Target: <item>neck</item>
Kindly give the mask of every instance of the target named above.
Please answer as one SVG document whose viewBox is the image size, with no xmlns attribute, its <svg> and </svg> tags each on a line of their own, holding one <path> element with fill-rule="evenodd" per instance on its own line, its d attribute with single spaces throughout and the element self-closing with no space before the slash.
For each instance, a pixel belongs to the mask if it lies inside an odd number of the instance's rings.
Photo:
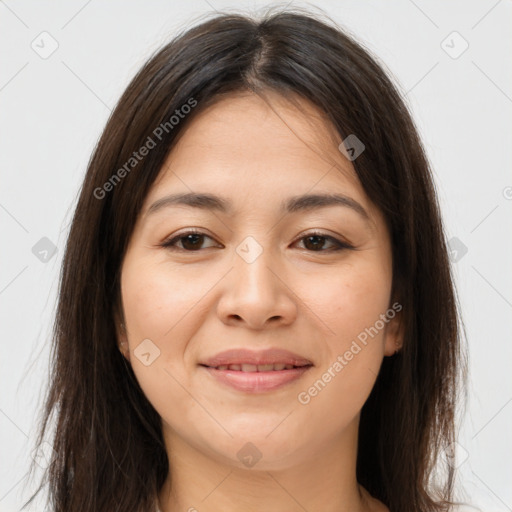
<svg viewBox="0 0 512 512">
<path fill-rule="evenodd" d="M 308 454 L 280 466 L 266 467 L 240 468 L 214 456 L 209 456 L 193 447 L 165 426 L 164 436 L 169 456 L 170 474 L 161 490 L 159 497 L 161 512 L 193 511 L 210 512 L 231 512 L 264 510 L 270 512 L 303 512 L 307 510 L 321 510 L 325 512 L 369 512 L 373 510 L 365 492 L 358 484 L 356 478 L 357 436 L 358 418 L 335 439 L 326 440 L 314 454 Z"/>
</svg>

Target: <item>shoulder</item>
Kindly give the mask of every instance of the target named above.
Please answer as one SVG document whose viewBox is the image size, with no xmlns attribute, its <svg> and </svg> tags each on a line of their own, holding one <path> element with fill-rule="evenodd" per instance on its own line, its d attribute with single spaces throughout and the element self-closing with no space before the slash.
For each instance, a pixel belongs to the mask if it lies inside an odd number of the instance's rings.
<svg viewBox="0 0 512 512">
<path fill-rule="evenodd" d="M 359 487 L 361 492 L 370 508 L 371 512 L 391 512 L 389 508 L 379 500 L 370 495 L 370 494 L 365 488 L 360 485 Z M 449 510 L 449 512 L 483 512 L 482 510 L 476 507 L 463 503 L 455 503 Z"/>
</svg>

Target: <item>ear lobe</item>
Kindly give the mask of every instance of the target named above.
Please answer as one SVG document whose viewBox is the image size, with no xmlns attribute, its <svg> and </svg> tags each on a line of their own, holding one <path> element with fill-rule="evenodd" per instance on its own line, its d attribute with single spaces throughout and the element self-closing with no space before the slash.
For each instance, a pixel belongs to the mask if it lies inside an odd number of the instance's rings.
<svg viewBox="0 0 512 512">
<path fill-rule="evenodd" d="M 122 340 L 119 344 L 119 349 L 122 354 L 129 363 L 130 360 L 130 353 L 128 343 L 126 340 Z"/>
<path fill-rule="evenodd" d="M 126 328 L 124 322 L 118 320 L 116 315 L 116 329 L 117 341 L 118 347 L 123 356 L 130 362 L 130 354 L 128 341 L 127 337 Z"/>
<path fill-rule="evenodd" d="M 402 315 L 401 311 L 396 312 L 394 317 L 390 319 L 386 327 L 385 338 L 385 348 L 384 352 L 385 356 L 392 356 L 399 352 L 403 348 L 404 333 L 404 329 Z"/>
</svg>

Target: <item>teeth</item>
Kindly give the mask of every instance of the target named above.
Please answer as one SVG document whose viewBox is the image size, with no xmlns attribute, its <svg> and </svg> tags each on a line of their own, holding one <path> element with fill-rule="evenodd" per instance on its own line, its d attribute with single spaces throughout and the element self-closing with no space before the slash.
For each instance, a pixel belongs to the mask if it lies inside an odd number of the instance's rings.
<svg viewBox="0 0 512 512">
<path fill-rule="evenodd" d="M 242 364 L 241 366 L 241 370 L 244 372 L 256 372 L 258 369 L 256 365 L 248 364 Z"/>
<path fill-rule="evenodd" d="M 220 365 L 215 369 L 223 371 L 228 370 L 234 371 L 253 372 L 260 372 L 277 371 L 293 369 L 295 365 L 280 363 L 274 364 L 263 364 L 259 365 L 249 364 L 240 364 Z"/>
</svg>

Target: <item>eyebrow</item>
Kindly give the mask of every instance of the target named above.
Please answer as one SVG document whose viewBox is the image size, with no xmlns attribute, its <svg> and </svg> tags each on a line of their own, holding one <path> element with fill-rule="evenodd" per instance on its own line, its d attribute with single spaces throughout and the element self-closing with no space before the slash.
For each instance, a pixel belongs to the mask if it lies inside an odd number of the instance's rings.
<svg viewBox="0 0 512 512">
<path fill-rule="evenodd" d="M 341 194 L 305 194 L 307 195 L 294 196 L 289 198 L 281 203 L 280 208 L 280 213 L 293 213 L 301 211 L 309 211 L 326 207 L 339 206 L 350 208 L 369 222 L 370 218 L 367 212 L 360 203 L 349 197 Z M 180 193 L 168 195 L 157 200 L 146 211 L 145 216 L 148 216 L 167 207 L 178 206 L 186 206 L 206 210 L 217 211 L 221 213 L 228 214 L 233 212 L 233 204 L 229 200 L 213 194 L 205 193 Z"/>
</svg>

